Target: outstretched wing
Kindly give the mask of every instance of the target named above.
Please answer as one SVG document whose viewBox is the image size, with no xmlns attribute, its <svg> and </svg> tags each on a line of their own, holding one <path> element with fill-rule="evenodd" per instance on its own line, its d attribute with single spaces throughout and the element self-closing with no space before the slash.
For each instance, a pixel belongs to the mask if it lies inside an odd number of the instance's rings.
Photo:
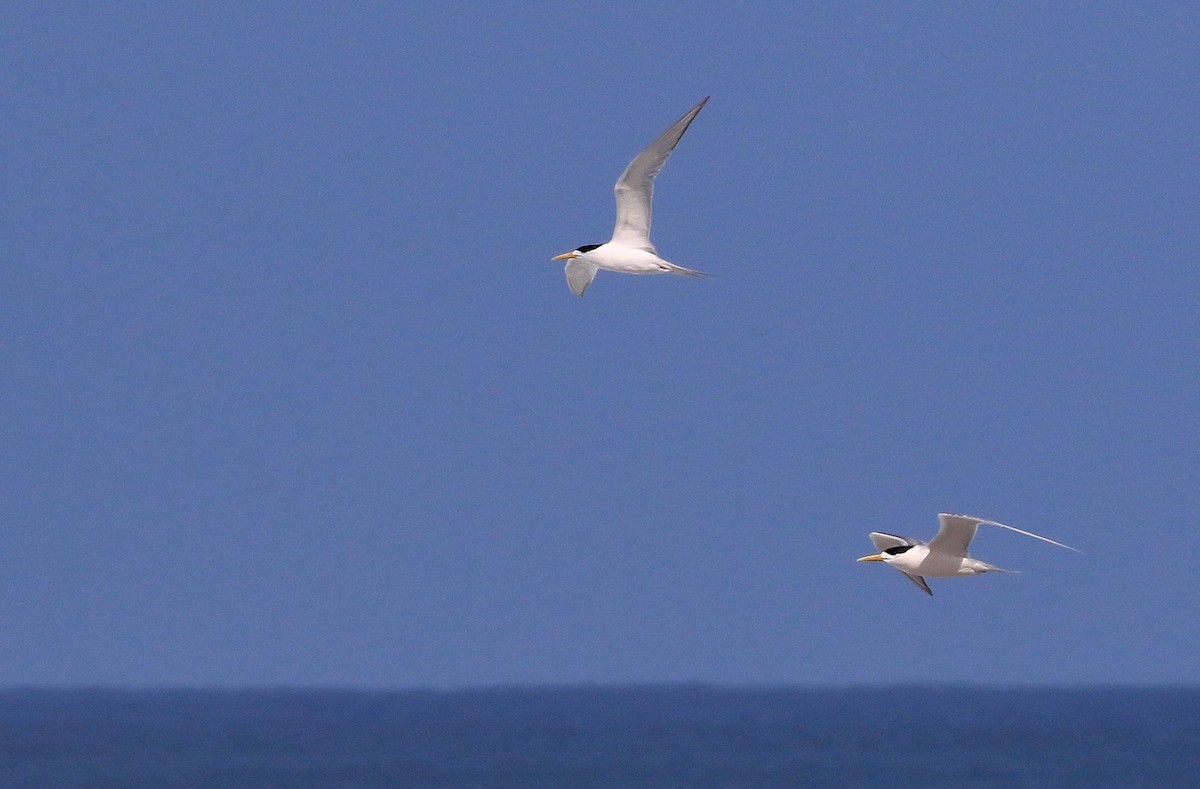
<svg viewBox="0 0 1200 789">
<path fill-rule="evenodd" d="M 627 246 L 655 251 L 649 239 L 650 235 L 653 191 L 653 181 L 693 120 L 708 101 L 706 97 L 664 132 L 631 162 L 616 183 L 614 189 L 617 208 L 617 216 L 612 241 Z"/>
<path fill-rule="evenodd" d="M 922 541 L 913 538 L 903 537 L 886 533 L 872 532 L 869 537 L 880 553 L 889 548 L 922 544 Z M 923 577 L 901 571 L 905 577 L 928 594 L 933 595 L 932 591 Z"/>
<path fill-rule="evenodd" d="M 594 263 L 585 262 L 578 259 L 571 259 L 566 264 L 564 270 L 570 289 L 578 296 L 582 297 L 591 283 L 597 272 L 598 268 Z"/>
<path fill-rule="evenodd" d="M 975 535 L 977 526 L 985 520 L 968 516 L 945 513 L 939 513 L 939 531 L 929 544 L 931 551 L 943 552 L 948 555 L 958 557 L 968 557 L 968 548 Z"/>
<path fill-rule="evenodd" d="M 994 521 L 971 516 L 947 513 L 940 513 L 938 517 L 940 526 L 938 533 L 930 543 L 931 550 L 941 550 L 956 556 L 965 557 L 970 543 L 975 534 L 978 525 L 983 524 L 999 527 L 1055 545 L 1076 552 L 1080 552 L 1072 547 L 1040 535 Z"/>
</svg>

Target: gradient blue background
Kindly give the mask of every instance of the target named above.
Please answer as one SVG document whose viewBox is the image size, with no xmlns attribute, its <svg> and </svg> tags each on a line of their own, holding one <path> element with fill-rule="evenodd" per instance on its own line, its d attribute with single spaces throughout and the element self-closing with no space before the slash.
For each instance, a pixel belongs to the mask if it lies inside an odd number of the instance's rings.
<svg viewBox="0 0 1200 789">
<path fill-rule="evenodd" d="M 660 681 L 827 684 L 932 681 L 1031 683 L 1199 682 L 1200 361 L 1200 11 L 1194 3 L 1048 3 L 842 5 L 610 4 L 5 4 L 0 27 L 0 684 L 315 684 L 401 686 Z M 553 255 L 610 236 L 613 181 L 632 156 L 701 97 L 713 95 L 658 180 L 654 240 L 666 258 L 713 274 L 705 280 L 600 274 L 585 300 L 570 295 Z M 1081 547 L 1084 557 L 993 528 L 979 534 L 975 555 L 1024 574 L 936 582 L 928 599 L 888 567 L 855 564 L 874 529 L 930 537 L 940 509 L 991 517 Z"/>
</svg>

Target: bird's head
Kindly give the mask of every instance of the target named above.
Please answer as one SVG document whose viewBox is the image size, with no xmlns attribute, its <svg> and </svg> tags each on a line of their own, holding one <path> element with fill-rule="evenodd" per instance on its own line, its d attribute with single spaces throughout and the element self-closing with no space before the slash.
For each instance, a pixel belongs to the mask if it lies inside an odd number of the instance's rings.
<svg viewBox="0 0 1200 789">
<path fill-rule="evenodd" d="M 900 545 L 887 548 L 882 551 L 878 554 L 873 554 L 859 558 L 857 561 L 862 562 L 880 562 L 891 563 L 913 547 L 909 545 Z"/>
<path fill-rule="evenodd" d="M 555 256 L 550 260 L 571 260 L 580 257 L 602 245 L 599 244 L 584 245 L 572 251 Z"/>
</svg>

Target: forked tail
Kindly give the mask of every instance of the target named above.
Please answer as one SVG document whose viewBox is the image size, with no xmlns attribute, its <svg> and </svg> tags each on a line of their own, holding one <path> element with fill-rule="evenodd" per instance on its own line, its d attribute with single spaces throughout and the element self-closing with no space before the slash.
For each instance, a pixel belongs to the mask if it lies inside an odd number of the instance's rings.
<svg viewBox="0 0 1200 789">
<path fill-rule="evenodd" d="M 707 273 L 696 270 L 689 269 L 675 264 L 668 263 L 670 273 L 689 276 L 708 276 Z"/>
</svg>

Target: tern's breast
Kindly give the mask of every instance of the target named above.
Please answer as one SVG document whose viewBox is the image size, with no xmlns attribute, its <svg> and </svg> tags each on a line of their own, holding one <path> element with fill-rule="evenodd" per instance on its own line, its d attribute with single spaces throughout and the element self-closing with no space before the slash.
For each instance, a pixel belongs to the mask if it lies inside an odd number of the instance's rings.
<svg viewBox="0 0 1200 789">
<path fill-rule="evenodd" d="M 965 558 L 938 553 L 929 553 L 919 564 L 914 573 L 928 577 L 954 577 L 963 573 Z"/>
<path fill-rule="evenodd" d="M 591 254 L 588 258 L 600 267 L 607 270 L 625 273 L 659 273 L 663 270 L 662 261 L 658 256 L 645 250 L 628 247 L 605 245 Z"/>
</svg>

